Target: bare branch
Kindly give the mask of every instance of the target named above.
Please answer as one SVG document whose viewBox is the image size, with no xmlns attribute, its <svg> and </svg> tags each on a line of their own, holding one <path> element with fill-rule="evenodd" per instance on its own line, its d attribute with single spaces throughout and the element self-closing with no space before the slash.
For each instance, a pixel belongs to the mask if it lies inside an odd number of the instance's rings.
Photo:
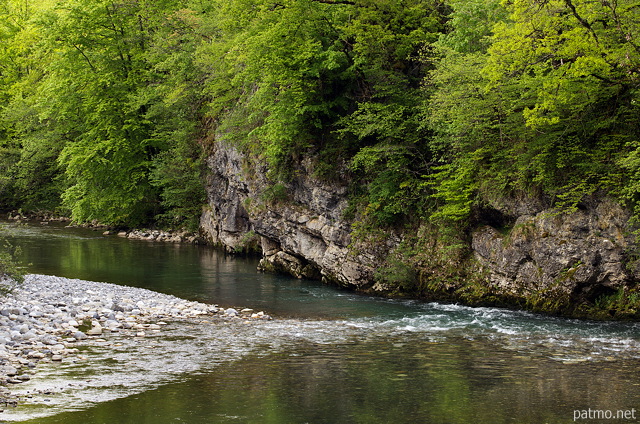
<svg viewBox="0 0 640 424">
<path fill-rule="evenodd" d="M 597 42 L 599 42 L 597 35 L 588 22 L 583 18 L 579 15 L 575 7 L 571 1 L 572 0 L 564 0 L 564 1 L 567 6 L 571 11 L 575 18 L 579 21 L 581 25 L 591 32 L 591 33 L 596 41 Z"/>
<path fill-rule="evenodd" d="M 96 70 L 90 59 L 88 57 L 80 47 L 74 43 L 72 45 L 84 58 L 88 64 L 90 68 L 94 73 Z"/>
<path fill-rule="evenodd" d="M 356 5 L 356 3 L 352 1 L 346 0 L 313 0 L 313 1 L 321 3 L 330 4 L 339 4 L 352 5 Z"/>
</svg>

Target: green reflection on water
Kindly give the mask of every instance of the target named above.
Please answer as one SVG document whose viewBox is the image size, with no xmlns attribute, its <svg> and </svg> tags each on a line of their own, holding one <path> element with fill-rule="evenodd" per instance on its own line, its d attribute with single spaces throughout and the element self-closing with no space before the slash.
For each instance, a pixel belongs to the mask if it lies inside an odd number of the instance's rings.
<svg viewBox="0 0 640 424">
<path fill-rule="evenodd" d="M 146 288 L 188 299 L 229 306 L 247 306 L 268 311 L 272 316 L 339 317 L 370 316 L 394 313 L 404 314 L 409 310 L 402 305 L 350 294 L 342 296 L 334 289 L 317 282 L 299 280 L 287 277 L 257 272 L 258 259 L 232 256 L 206 246 L 188 245 L 130 240 L 115 236 L 103 236 L 98 232 L 81 228 L 69 228 L 53 223 L 47 226 L 30 223 L 0 223 L 0 233 L 21 249 L 21 262 L 27 265 L 28 272 L 95 281 L 108 282 Z"/>
<path fill-rule="evenodd" d="M 522 356 L 515 352 L 494 347 L 489 340 L 455 339 L 437 343 L 414 339 L 358 340 L 338 345 L 305 344 L 286 352 L 253 356 L 219 367 L 212 372 L 188 377 L 184 380 L 133 396 L 99 404 L 85 411 L 63 413 L 56 416 L 26 422 L 43 424 L 118 423 L 162 424 L 179 422 L 192 423 L 409 423 L 492 424 L 511 423 L 532 424 L 573 422 L 573 409 L 632 409 L 639 398 L 639 360 L 566 364 L 548 359 Z"/>
</svg>

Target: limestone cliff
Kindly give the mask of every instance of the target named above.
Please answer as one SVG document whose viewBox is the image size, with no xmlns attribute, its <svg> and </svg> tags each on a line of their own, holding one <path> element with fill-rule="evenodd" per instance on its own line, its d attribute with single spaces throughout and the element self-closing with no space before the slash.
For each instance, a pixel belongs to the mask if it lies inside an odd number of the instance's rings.
<svg viewBox="0 0 640 424">
<path fill-rule="evenodd" d="M 594 301 L 599 296 L 610 293 L 624 287 L 635 285 L 640 279 L 640 273 L 634 256 L 635 238 L 628 227 L 629 214 L 619 205 L 607 199 L 592 199 L 583 208 L 571 213 L 561 213 L 553 209 L 545 209 L 536 213 L 519 215 L 511 229 L 501 232 L 489 225 L 478 227 L 472 234 L 472 250 L 475 257 L 488 273 L 488 283 L 500 289 L 503 293 L 525 298 L 535 293 L 576 300 Z"/>
<path fill-rule="evenodd" d="M 252 246 L 262 253 L 261 269 L 288 273 L 301 278 L 318 278 L 357 290 L 389 290 L 389 286 L 374 282 L 376 271 L 399 244 L 410 239 L 410 234 L 392 235 L 374 245 L 353 247 L 351 223 L 343 217 L 348 204 L 346 184 L 326 183 L 313 177 L 310 163 L 302 161 L 290 182 L 275 189 L 267 180 L 265 167 L 252 162 L 232 145 L 219 141 L 208 160 L 209 174 L 207 183 L 208 205 L 201 219 L 202 230 L 211 242 L 223 246 L 230 251 L 237 251 Z M 581 209 L 571 213 L 561 213 L 531 199 L 503 204 L 492 211 L 503 218 L 500 223 L 479 219 L 479 223 L 468 233 L 469 255 L 461 265 L 476 268 L 476 291 L 510 299 L 521 305 L 534 300 L 560 299 L 564 302 L 593 302 L 599 297 L 623 288 L 635 287 L 640 277 L 640 268 L 634 258 L 635 238 L 628 227 L 628 213 L 616 203 L 606 199 L 593 199 Z M 466 299 L 465 281 L 452 281 L 442 285 L 454 298 Z M 421 269 L 415 275 L 435 275 L 434 270 Z M 437 254 L 423 251 L 428 256 Z"/>
<path fill-rule="evenodd" d="M 273 188 L 266 178 L 266 170 L 255 163 L 251 163 L 232 145 L 222 142 L 217 142 L 214 153 L 208 159 L 209 174 L 207 188 L 209 206 L 202 215 L 201 226 L 209 240 L 232 251 L 241 249 L 255 237 L 263 256 L 261 263 L 262 269 L 286 272 L 298 277 L 321 278 L 329 282 L 362 290 L 371 285 L 376 263 L 380 258 L 374 254 L 362 253 L 355 255 L 351 253 L 350 223 L 342 217 L 347 204 L 346 186 L 336 183 L 328 184 L 312 177 L 309 163 L 303 162 L 291 181 L 278 193 L 272 193 Z"/>
</svg>

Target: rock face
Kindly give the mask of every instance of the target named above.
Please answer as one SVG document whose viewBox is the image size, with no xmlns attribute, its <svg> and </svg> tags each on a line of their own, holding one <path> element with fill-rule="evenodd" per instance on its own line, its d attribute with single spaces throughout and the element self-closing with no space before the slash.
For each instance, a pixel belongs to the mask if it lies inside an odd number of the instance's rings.
<svg viewBox="0 0 640 424">
<path fill-rule="evenodd" d="M 379 286 L 373 284 L 376 267 L 383 265 L 386 257 L 401 241 L 402 235 L 389 235 L 382 241 L 352 249 L 351 223 L 343 217 L 348 202 L 346 185 L 326 183 L 313 178 L 310 164 L 302 162 L 290 183 L 275 190 L 268 182 L 265 168 L 249 162 L 234 146 L 219 141 L 208 161 L 210 173 L 207 185 L 209 206 L 201 218 L 202 230 L 210 241 L 234 252 L 251 246 L 262 252 L 261 269 L 288 273 L 301 278 L 318 278 L 358 290 L 377 291 Z M 476 227 L 470 234 L 472 256 L 484 271 L 486 285 L 495 293 L 517 299 L 526 299 L 530 294 L 593 301 L 599 296 L 636 283 L 640 278 L 640 268 L 631 253 L 636 242 L 627 227 L 629 214 L 617 204 L 605 199 L 593 199 L 584 208 L 569 214 L 546 208 L 542 200 L 504 199 L 500 205 L 494 205 L 494 216 L 508 217 L 513 226 L 507 231 L 495 223 Z"/>
<path fill-rule="evenodd" d="M 640 273 L 631 256 L 630 251 L 634 245 L 634 236 L 630 234 L 627 225 L 629 214 L 618 205 L 605 198 L 592 202 L 583 209 L 569 214 L 562 214 L 549 208 L 534 214 L 519 216 L 511 230 L 505 235 L 492 226 L 482 226 L 472 233 L 472 247 L 475 257 L 488 271 L 490 283 L 500 288 L 502 292 L 517 296 L 546 291 L 555 295 L 568 295 L 575 299 L 595 300 L 597 296 L 608 293 L 637 281 L 640 277 Z"/>
<path fill-rule="evenodd" d="M 201 221 L 202 229 L 211 242 L 223 246 L 230 251 L 243 250 L 248 244 L 255 243 L 262 252 L 261 268 L 289 273 L 300 278 L 321 278 L 326 281 L 362 290 L 372 284 L 377 257 L 375 253 L 360 253 L 355 256 L 351 248 L 350 224 L 342 217 L 347 204 L 346 186 L 336 184 L 329 184 L 313 178 L 309 163 L 303 163 L 291 182 L 274 193 L 274 188 L 267 181 L 265 169 L 254 164 L 248 165 L 247 160 L 235 147 L 223 142 L 217 142 L 215 152 L 207 159 L 210 171 L 207 187 L 209 208 L 204 212 Z"/>
</svg>

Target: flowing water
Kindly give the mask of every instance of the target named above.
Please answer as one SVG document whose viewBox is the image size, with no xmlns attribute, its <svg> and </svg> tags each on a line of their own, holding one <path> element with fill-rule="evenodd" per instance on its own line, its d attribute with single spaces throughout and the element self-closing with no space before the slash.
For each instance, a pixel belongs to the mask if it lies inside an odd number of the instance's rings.
<svg viewBox="0 0 640 424">
<path fill-rule="evenodd" d="M 185 298 L 228 306 L 247 306 L 269 313 L 277 319 L 248 325 L 207 320 L 195 323 L 172 323 L 160 335 L 138 339 L 112 338 L 84 350 L 82 362 L 39 365 L 35 378 L 19 387 L 25 401 L 0 413 L 0 421 L 45 423 L 492 423 L 638 422 L 640 403 L 640 326 L 635 323 L 606 323 L 560 319 L 496 308 L 472 308 L 456 305 L 386 300 L 357 295 L 313 282 L 256 272 L 257 260 L 228 256 L 208 247 L 132 241 L 87 230 L 29 224 L 3 223 L 0 233 L 20 248 L 29 272 L 139 286 Z M 601 418 L 619 413 L 625 418 L 609 420 Z"/>
</svg>

